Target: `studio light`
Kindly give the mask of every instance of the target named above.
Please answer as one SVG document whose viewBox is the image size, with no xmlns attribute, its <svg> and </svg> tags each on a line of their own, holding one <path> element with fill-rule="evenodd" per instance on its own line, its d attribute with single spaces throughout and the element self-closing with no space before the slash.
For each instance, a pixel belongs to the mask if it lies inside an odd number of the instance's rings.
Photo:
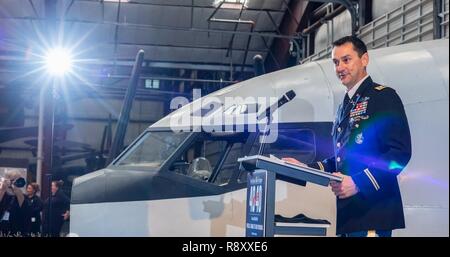
<svg viewBox="0 0 450 257">
<path fill-rule="evenodd" d="M 72 59 L 70 51 L 66 49 L 62 48 L 57 48 L 49 50 L 45 57 L 45 62 L 47 70 L 50 74 L 56 76 L 60 76 L 65 74 L 71 71 L 72 65 Z"/>
</svg>

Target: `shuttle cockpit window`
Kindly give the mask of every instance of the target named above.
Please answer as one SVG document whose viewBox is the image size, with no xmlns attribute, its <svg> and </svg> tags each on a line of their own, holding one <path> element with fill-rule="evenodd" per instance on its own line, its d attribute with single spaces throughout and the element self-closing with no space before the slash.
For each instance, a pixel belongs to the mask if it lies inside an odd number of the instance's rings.
<svg viewBox="0 0 450 257">
<path fill-rule="evenodd" d="M 248 137 L 248 133 L 203 133 L 198 134 L 190 145 L 178 157 L 169 168 L 170 171 L 185 175 L 195 179 L 219 185 L 223 185 L 227 184 L 237 166 L 237 160 L 241 155 L 243 146 Z"/>
<path fill-rule="evenodd" d="M 187 137 L 190 133 L 183 132 L 177 133 L 170 131 L 154 131 L 148 132 L 123 155 L 114 165 L 119 166 L 137 166 L 154 169 L 159 168 L 165 160 L 167 160 L 169 156 L 173 154 L 175 151 Z"/>
<path fill-rule="evenodd" d="M 288 128 L 284 129 L 279 129 L 276 141 L 272 143 L 266 143 L 261 150 L 261 144 L 259 139 L 255 140 L 248 155 L 249 156 L 260 154 L 268 157 L 271 155 L 280 159 L 286 157 L 293 156 L 304 163 L 309 163 L 315 160 L 316 154 L 316 143 L 314 131 L 310 129 Z M 246 182 L 247 172 L 242 171 L 237 182 Z"/>
</svg>

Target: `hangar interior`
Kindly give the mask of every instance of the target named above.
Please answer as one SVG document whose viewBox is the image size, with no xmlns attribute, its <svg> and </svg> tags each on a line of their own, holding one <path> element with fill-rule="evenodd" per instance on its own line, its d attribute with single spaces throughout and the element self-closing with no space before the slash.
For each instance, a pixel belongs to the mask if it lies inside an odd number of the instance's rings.
<svg viewBox="0 0 450 257">
<path fill-rule="evenodd" d="M 180 95 L 193 100 L 193 89 L 200 89 L 204 95 L 259 75 L 329 57 L 333 41 L 345 35 L 356 34 L 372 49 L 449 37 L 449 0 L 318 0 L 314 1 L 292 0 L 1 0 L 0 5 L 0 167 L 19 167 L 25 169 L 29 180 L 38 180 L 44 187 L 48 186 L 45 175 L 66 181 L 64 188 L 68 195 L 74 178 L 105 167 L 115 155 L 127 146 L 147 127 L 171 112 L 170 100 Z M 70 48 L 74 69 L 62 76 L 48 74 L 44 61 L 47 51 L 57 47 Z M 140 49 L 144 50 L 135 96 L 128 103 L 131 113 L 124 121 L 128 126 L 123 130 L 116 130 L 122 108 L 127 105 L 127 89 L 132 82 L 133 65 Z M 123 134 L 124 140 L 115 147 L 114 139 L 119 131 Z M 43 135 L 43 142 L 39 143 L 38 134 Z"/>
</svg>

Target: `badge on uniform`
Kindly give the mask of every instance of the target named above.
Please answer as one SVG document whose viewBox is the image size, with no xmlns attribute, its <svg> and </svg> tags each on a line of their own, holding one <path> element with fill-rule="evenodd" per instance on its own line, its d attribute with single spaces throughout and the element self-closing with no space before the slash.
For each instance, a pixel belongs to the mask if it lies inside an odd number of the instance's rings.
<svg viewBox="0 0 450 257">
<path fill-rule="evenodd" d="M 359 102 L 355 105 L 355 106 L 350 112 L 350 118 L 358 116 L 366 113 L 367 108 L 367 104 L 368 102 L 366 99 L 365 101 Z"/>
<path fill-rule="evenodd" d="M 355 142 L 358 144 L 362 144 L 364 140 L 363 134 L 362 133 L 358 133 L 360 134 L 357 134 L 355 138 Z"/>
<path fill-rule="evenodd" d="M 10 213 L 7 211 L 5 211 L 3 217 L 2 216 L 2 221 L 9 221 Z"/>
</svg>

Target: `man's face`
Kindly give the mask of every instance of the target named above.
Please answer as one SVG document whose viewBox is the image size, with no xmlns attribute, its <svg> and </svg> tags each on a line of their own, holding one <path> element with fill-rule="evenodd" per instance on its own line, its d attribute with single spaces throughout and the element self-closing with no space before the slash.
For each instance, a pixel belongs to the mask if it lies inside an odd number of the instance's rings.
<svg viewBox="0 0 450 257">
<path fill-rule="evenodd" d="M 51 184 L 51 191 L 54 195 L 56 193 L 58 189 L 57 185 L 53 182 Z"/>
<path fill-rule="evenodd" d="M 355 84 L 367 75 L 366 68 L 368 64 L 369 59 L 367 53 L 364 53 L 360 58 L 357 53 L 354 49 L 352 43 L 346 43 L 342 45 L 334 47 L 332 53 L 332 59 L 334 63 L 335 67 L 335 71 L 337 76 L 340 80 L 342 84 L 346 86 L 348 89 L 352 88 Z"/>
</svg>

